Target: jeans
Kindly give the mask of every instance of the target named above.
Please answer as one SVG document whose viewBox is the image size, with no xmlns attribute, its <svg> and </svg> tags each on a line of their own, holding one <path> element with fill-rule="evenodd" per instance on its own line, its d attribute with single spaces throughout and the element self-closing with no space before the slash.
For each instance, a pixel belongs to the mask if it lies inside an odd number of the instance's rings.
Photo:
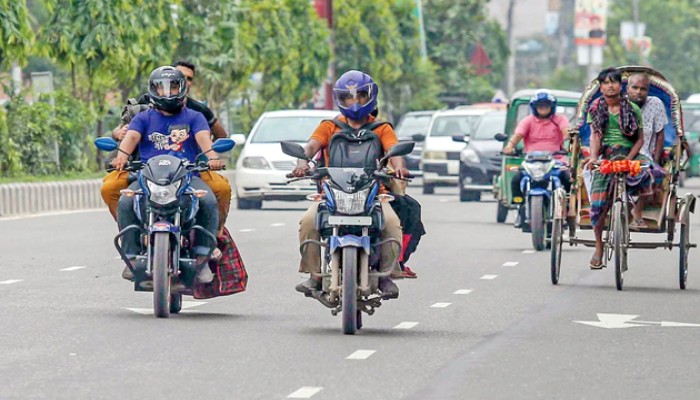
<svg viewBox="0 0 700 400">
<path fill-rule="evenodd" d="M 208 192 L 203 197 L 199 198 L 199 209 L 195 217 L 195 223 L 201 226 L 215 235 L 217 230 L 218 220 L 217 200 L 209 187 L 198 177 L 193 176 L 191 180 L 190 185 L 193 189 L 204 190 Z M 121 196 L 118 203 L 117 220 L 120 231 L 130 225 L 135 225 L 142 226 L 147 223 L 146 204 L 148 200 L 144 195 L 141 200 L 141 212 L 144 222 L 139 221 L 134 210 L 134 197 Z M 137 255 L 141 254 L 140 232 L 136 230 L 130 230 L 122 236 L 122 249 L 128 258 L 133 258 Z M 216 245 L 208 236 L 197 230 L 195 233 L 195 244 L 194 251 L 195 255 L 207 255 L 211 247 Z M 136 190 L 140 189 L 138 181 L 129 185 L 129 189 Z M 186 198 L 180 200 L 189 204 L 190 199 Z"/>
</svg>

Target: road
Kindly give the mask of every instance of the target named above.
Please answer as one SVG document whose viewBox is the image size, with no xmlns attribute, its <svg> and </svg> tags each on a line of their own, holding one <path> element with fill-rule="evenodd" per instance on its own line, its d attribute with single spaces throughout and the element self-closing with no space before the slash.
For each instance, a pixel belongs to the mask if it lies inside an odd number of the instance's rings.
<svg viewBox="0 0 700 400">
<path fill-rule="evenodd" d="M 455 189 L 439 188 L 434 196 L 415 195 L 423 205 L 427 234 L 410 263 L 420 279 L 400 281 L 400 299 L 385 302 L 373 316 L 364 318 L 364 327 L 355 337 L 341 334 L 339 317 L 333 317 L 327 308 L 293 291 L 301 276 L 297 271 L 297 221 L 307 204 L 272 202 L 259 211 L 232 211 L 228 226 L 238 243 L 250 275 L 248 291 L 230 297 L 186 303 L 185 313 L 167 319 L 155 319 L 150 312 L 151 294 L 136 293 L 119 277 L 122 267 L 110 242 L 117 229 L 106 211 L 0 220 L 0 399 L 195 399 L 200 398 L 255 399 L 311 398 L 316 399 L 598 399 L 602 398 L 697 399 L 700 395 L 700 345 L 700 287 L 699 252 L 690 252 L 689 290 L 678 290 L 678 250 L 632 250 L 623 292 L 615 290 L 613 268 L 592 272 L 587 266 L 592 250 L 565 246 L 560 286 L 549 282 L 549 252 L 532 253 L 529 236 L 495 221 L 496 206 L 494 202 L 460 203 Z M 700 180 L 693 179 L 687 189 L 700 195 Z M 693 229 L 699 233 L 698 216 L 693 216 Z"/>
</svg>

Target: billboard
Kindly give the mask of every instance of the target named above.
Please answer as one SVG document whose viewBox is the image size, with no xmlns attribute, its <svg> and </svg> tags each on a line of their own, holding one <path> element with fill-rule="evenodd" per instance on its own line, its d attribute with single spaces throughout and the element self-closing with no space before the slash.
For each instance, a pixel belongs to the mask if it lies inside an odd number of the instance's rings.
<svg viewBox="0 0 700 400">
<path fill-rule="evenodd" d="M 606 34 L 607 12 L 608 0 L 576 0 L 575 6 L 574 25 L 574 40 L 576 45 L 581 45 L 604 46 L 606 42 Z"/>
</svg>

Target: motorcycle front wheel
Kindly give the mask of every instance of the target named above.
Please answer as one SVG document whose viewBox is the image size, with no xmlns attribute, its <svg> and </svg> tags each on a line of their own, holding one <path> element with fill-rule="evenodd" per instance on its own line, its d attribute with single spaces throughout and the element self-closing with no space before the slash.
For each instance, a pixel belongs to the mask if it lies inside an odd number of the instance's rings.
<svg viewBox="0 0 700 400">
<path fill-rule="evenodd" d="M 154 234 L 153 245 L 152 276 L 153 278 L 153 290 L 154 312 L 156 317 L 161 318 L 168 318 L 170 314 L 171 297 L 170 290 L 169 257 L 170 251 L 170 240 L 169 233 L 165 232 L 157 232 Z"/>
<path fill-rule="evenodd" d="M 357 248 L 351 247 L 346 247 L 342 249 L 342 264 L 343 268 L 342 275 L 342 327 L 343 333 L 351 335 L 356 333 L 358 327 L 357 292 Z"/>
</svg>

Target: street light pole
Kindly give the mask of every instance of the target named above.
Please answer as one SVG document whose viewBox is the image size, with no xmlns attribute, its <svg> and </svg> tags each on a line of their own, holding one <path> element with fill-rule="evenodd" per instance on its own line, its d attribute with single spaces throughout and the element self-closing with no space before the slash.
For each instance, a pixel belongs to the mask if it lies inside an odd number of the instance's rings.
<svg viewBox="0 0 700 400">
<path fill-rule="evenodd" d="M 420 43 L 421 47 L 420 49 L 421 53 L 421 57 L 423 61 L 427 61 L 427 50 L 425 29 L 424 24 L 422 4 L 422 0 L 416 0 L 416 5 L 418 14 Z"/>
</svg>

